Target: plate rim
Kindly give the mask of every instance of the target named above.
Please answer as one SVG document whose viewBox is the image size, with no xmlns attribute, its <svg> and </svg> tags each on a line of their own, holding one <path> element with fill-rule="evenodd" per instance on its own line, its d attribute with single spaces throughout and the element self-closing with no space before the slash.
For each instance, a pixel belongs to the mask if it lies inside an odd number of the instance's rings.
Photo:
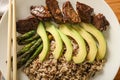
<svg viewBox="0 0 120 80">
<path fill-rule="evenodd" d="M 108 9 L 109 7 L 109 9 L 112 13 L 114 17 L 119 28 L 120 30 L 120 24 L 117 18 L 117 17 L 112 9 L 107 3 L 108 2 L 106 2 L 103 0 L 102 0 L 107 7 Z M 2 24 L 3 21 L 5 16 L 7 15 L 8 9 L 7 9 L 1 18 L 0 23 L 0 25 Z M 119 67 L 117 69 L 116 74 L 113 74 L 114 76 L 115 77 L 119 69 L 120 65 L 120 64 L 119 62 Z M 3 26 L 0 26 L 0 27 L 1 27 Z"/>
</svg>

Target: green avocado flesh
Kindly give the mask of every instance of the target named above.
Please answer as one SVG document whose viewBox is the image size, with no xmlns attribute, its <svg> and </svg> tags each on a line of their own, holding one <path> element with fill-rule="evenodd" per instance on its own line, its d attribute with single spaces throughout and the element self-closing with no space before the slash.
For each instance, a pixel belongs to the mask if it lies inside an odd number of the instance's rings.
<svg viewBox="0 0 120 80">
<path fill-rule="evenodd" d="M 98 42 L 98 50 L 97 57 L 96 58 L 101 60 L 102 59 L 105 57 L 106 51 L 106 45 L 107 47 L 106 42 L 102 33 L 98 30 L 92 25 L 91 24 L 81 23 L 80 25 L 87 31 L 93 35 L 97 40 Z"/>
<path fill-rule="evenodd" d="M 73 49 L 72 44 L 69 38 L 59 30 L 57 29 L 66 47 L 66 50 L 64 54 L 65 58 L 67 61 L 71 61 L 72 57 L 72 55 Z"/>
<path fill-rule="evenodd" d="M 73 61 L 77 64 L 81 63 L 85 60 L 87 53 L 86 49 L 86 45 L 83 38 L 81 36 L 75 29 L 71 28 L 72 26 L 65 24 L 63 24 L 59 26 L 60 30 L 66 35 L 72 37 L 77 43 L 79 47 L 78 54 L 75 56 L 73 56 Z"/>
<path fill-rule="evenodd" d="M 50 34 L 54 37 L 55 41 L 55 45 L 56 45 L 54 52 L 53 50 L 53 55 L 55 59 L 57 59 L 61 56 L 63 49 L 63 43 L 58 31 L 57 30 L 53 24 L 49 22 L 45 22 L 46 30 L 50 33 L 52 33 Z"/>
<path fill-rule="evenodd" d="M 58 29 L 50 22 L 45 22 L 45 27 L 41 21 L 38 26 L 37 32 L 41 38 L 43 43 L 43 48 L 40 54 L 39 55 L 39 59 L 41 63 L 46 57 L 48 53 L 50 46 L 48 45 L 50 45 L 47 33 L 46 32 L 46 31 L 50 33 L 53 37 L 55 41 L 55 48 L 53 52 L 53 55 L 55 59 L 59 59 L 62 54 L 64 46 L 63 48 L 63 42 L 64 42 L 66 49 L 65 53 L 64 54 L 66 61 L 71 61 L 71 59 L 77 64 L 82 63 L 87 58 L 88 61 L 92 63 L 95 59 L 96 59 L 100 60 L 104 58 L 106 53 L 106 46 L 107 48 L 106 42 L 102 33 L 93 26 L 94 25 L 84 23 L 80 23 L 80 25 L 76 24 L 71 25 L 69 24 L 63 24 L 59 25 L 59 29 Z M 68 37 L 69 36 L 74 39 L 77 43 L 79 48 L 77 54 L 75 56 L 71 53 L 73 53 L 73 47 L 71 41 Z M 87 54 L 87 49 L 85 41 L 86 41 L 89 47 L 89 50 Z M 97 42 L 96 42 L 94 38 L 96 38 Z"/>
<path fill-rule="evenodd" d="M 83 38 L 87 43 L 89 47 L 89 51 L 87 55 L 87 58 L 89 62 L 93 62 L 95 60 L 97 52 L 97 47 L 96 42 L 92 36 L 80 26 L 78 25 L 73 25 L 73 28 L 78 31 Z"/>
<path fill-rule="evenodd" d="M 47 54 L 48 54 L 49 48 L 49 42 L 47 34 L 42 22 L 40 22 L 38 26 L 37 32 L 40 36 L 42 40 L 43 44 L 43 48 L 40 54 L 39 55 L 39 59 L 41 63 L 44 59 L 45 59 Z"/>
</svg>

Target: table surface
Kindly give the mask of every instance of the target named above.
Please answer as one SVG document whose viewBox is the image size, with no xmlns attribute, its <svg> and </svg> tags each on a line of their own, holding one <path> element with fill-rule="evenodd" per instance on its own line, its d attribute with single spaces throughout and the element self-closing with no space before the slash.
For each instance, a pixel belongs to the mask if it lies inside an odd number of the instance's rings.
<svg viewBox="0 0 120 80">
<path fill-rule="evenodd" d="M 105 0 L 110 6 L 112 8 L 116 15 L 120 23 L 120 0 Z M 120 68 L 119 70 L 114 80 L 120 80 Z M 0 16 L 0 18 L 1 18 L 1 17 Z"/>
</svg>

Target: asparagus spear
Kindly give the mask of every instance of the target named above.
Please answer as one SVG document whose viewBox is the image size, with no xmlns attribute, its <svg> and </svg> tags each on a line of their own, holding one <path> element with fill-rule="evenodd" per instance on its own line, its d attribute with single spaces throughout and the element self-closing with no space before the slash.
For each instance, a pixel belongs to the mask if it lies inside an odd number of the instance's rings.
<svg viewBox="0 0 120 80">
<path fill-rule="evenodd" d="M 31 37 L 31 36 L 35 35 L 36 31 L 35 30 L 31 30 L 33 31 L 30 31 L 24 34 L 17 37 L 17 41 L 19 42 L 26 39 Z"/>
<path fill-rule="evenodd" d="M 17 52 L 17 57 L 21 56 L 22 54 L 29 50 L 32 45 L 36 43 L 36 40 L 35 40 L 30 43 L 24 46 L 21 50 Z"/>
<path fill-rule="evenodd" d="M 34 53 L 28 60 L 26 64 L 25 63 L 25 67 L 29 66 L 29 65 L 40 53 L 43 47 L 43 44 L 41 44 Z"/>
<path fill-rule="evenodd" d="M 30 57 L 32 54 L 41 43 L 43 41 L 40 39 L 38 39 L 36 43 L 26 52 L 20 57 L 20 59 L 17 64 L 18 68 L 22 67 Z"/>
<path fill-rule="evenodd" d="M 22 45 L 30 43 L 30 42 L 39 38 L 41 37 L 37 34 L 35 34 L 35 35 L 27 39 L 20 41 L 18 44 Z"/>
</svg>

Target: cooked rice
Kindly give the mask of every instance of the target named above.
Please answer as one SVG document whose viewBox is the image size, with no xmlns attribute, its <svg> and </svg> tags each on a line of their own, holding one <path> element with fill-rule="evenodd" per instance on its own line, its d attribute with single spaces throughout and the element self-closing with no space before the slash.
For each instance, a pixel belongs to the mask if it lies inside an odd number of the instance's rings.
<svg viewBox="0 0 120 80">
<path fill-rule="evenodd" d="M 55 46 L 55 42 L 53 41 L 52 40 L 49 54 L 43 63 L 40 63 L 38 58 L 31 63 L 30 66 L 27 67 L 22 70 L 26 73 L 30 80 L 88 80 L 95 75 L 95 73 L 99 71 L 103 68 L 104 62 L 104 60 L 94 61 L 93 63 L 89 63 L 87 60 L 81 64 L 76 64 L 72 61 L 68 62 L 66 61 L 64 55 L 59 58 L 58 60 L 54 59 L 53 55 L 52 54 L 53 49 L 54 51 Z"/>
</svg>

